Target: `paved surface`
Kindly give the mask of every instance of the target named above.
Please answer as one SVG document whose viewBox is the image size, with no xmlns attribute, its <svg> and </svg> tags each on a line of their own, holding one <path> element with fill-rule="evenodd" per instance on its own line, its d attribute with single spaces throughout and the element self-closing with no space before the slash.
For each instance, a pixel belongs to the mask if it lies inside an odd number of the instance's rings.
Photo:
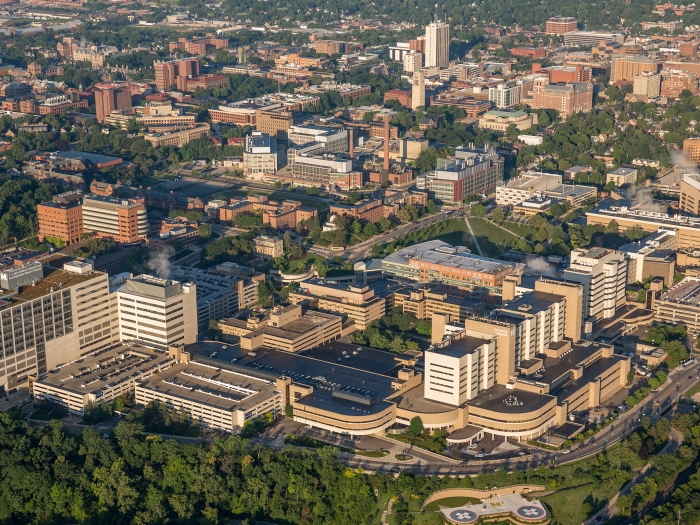
<svg viewBox="0 0 700 525">
<path fill-rule="evenodd" d="M 479 244 L 476 236 L 474 233 L 468 218 L 465 218 L 465 221 L 474 243 L 479 255 L 482 256 L 484 255 L 482 250 Z"/>
</svg>

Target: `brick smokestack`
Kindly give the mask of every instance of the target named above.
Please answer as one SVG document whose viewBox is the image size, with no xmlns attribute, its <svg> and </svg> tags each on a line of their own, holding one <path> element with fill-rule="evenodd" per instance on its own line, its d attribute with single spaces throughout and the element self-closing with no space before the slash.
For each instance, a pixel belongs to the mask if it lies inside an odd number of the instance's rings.
<svg viewBox="0 0 700 525">
<path fill-rule="evenodd" d="M 384 141 L 385 139 L 384 148 L 384 170 L 388 172 L 389 170 L 389 163 L 390 141 L 390 128 L 389 115 L 385 113 L 384 118 Z"/>
<path fill-rule="evenodd" d="M 349 131 L 349 155 L 352 160 L 354 156 L 354 132 L 353 128 L 351 128 L 347 131 Z"/>
</svg>

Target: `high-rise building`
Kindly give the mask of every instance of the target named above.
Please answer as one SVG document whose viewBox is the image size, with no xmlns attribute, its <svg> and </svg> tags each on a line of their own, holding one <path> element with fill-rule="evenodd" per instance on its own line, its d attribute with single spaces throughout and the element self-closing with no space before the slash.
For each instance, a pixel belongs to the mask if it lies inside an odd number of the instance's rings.
<svg viewBox="0 0 700 525">
<path fill-rule="evenodd" d="M 7 294 L 7 299 L 0 302 L 0 391 L 11 393 L 27 382 L 28 377 L 45 373 L 58 365 L 76 359 L 86 354 L 113 344 L 118 334 L 110 319 L 108 274 L 94 271 L 91 262 L 74 261 L 55 267 L 56 261 L 38 262 L 39 276 L 33 282 L 14 289 L 1 291 L 0 300 Z M 22 265 L 2 273 L 10 273 L 26 270 Z"/>
<path fill-rule="evenodd" d="M 572 17 L 567 17 L 559 16 L 549 18 L 546 22 L 546 28 L 545 30 L 546 34 L 555 35 L 559 35 L 577 31 L 577 20 Z"/>
<path fill-rule="evenodd" d="M 489 88 L 489 99 L 497 108 L 502 109 L 510 108 L 519 105 L 520 101 L 520 94 L 521 86 L 512 81 L 499 84 L 497 86 Z"/>
<path fill-rule="evenodd" d="M 665 69 L 661 71 L 661 96 L 672 98 L 679 98 L 682 91 L 687 91 L 693 95 L 698 95 L 698 74 L 691 72 L 681 70 Z"/>
<path fill-rule="evenodd" d="M 40 240 L 48 239 L 52 241 L 60 241 L 65 244 L 72 244 L 80 241 L 80 237 L 83 232 L 82 211 L 82 191 L 72 191 L 61 194 L 55 195 L 51 201 L 36 205 Z"/>
<path fill-rule="evenodd" d="M 449 24 L 442 22 L 434 22 L 426 26 L 426 34 L 425 67 L 433 67 L 444 68 L 449 65 L 449 45 L 450 41 L 449 30 Z"/>
<path fill-rule="evenodd" d="M 420 68 L 414 72 L 412 80 L 412 109 L 416 110 L 417 108 L 421 107 L 425 107 L 425 77 L 423 72 Z"/>
<path fill-rule="evenodd" d="M 82 211 L 83 228 L 85 232 L 93 232 L 100 237 L 110 238 L 121 243 L 134 243 L 146 238 L 148 230 L 145 205 L 141 202 L 131 201 L 115 198 L 87 195 L 83 198 Z"/>
<path fill-rule="evenodd" d="M 185 58 L 181 59 L 168 61 L 158 61 L 154 62 L 155 79 L 156 87 L 163 91 L 170 90 L 172 85 L 177 85 L 177 81 L 179 77 L 194 77 L 200 75 L 200 63 L 198 58 Z"/>
<path fill-rule="evenodd" d="M 105 88 L 98 85 L 95 94 L 96 113 L 98 122 L 103 123 L 112 111 L 130 108 L 132 107 L 132 102 L 131 91 L 127 85 L 105 85 Z"/>
<path fill-rule="evenodd" d="M 176 344 L 188 344 L 196 342 L 198 331 L 196 285 L 192 283 L 183 283 L 168 279 L 163 279 L 147 275 L 141 275 L 136 277 L 128 278 L 124 284 L 116 290 L 118 304 L 120 337 L 122 341 L 141 340 L 164 347 Z"/>
<path fill-rule="evenodd" d="M 423 55 L 420 51 L 411 50 L 404 55 L 403 60 L 404 73 L 412 73 L 423 66 Z"/>
<path fill-rule="evenodd" d="M 656 73 L 658 70 L 658 62 L 654 59 L 642 56 L 622 55 L 613 54 L 611 58 L 611 66 L 610 83 L 623 82 L 633 82 L 635 77 L 640 75 L 644 72 L 649 72 Z"/>
<path fill-rule="evenodd" d="M 582 284 L 584 288 L 583 293 L 582 312 L 583 320 L 593 322 L 615 316 L 616 307 L 625 302 L 625 286 L 627 282 L 627 262 L 622 253 L 604 248 L 597 247 L 588 249 L 576 249 L 571 252 L 570 266 L 563 271 L 563 278 L 568 281 Z"/>
<path fill-rule="evenodd" d="M 273 174 L 277 172 L 278 166 L 278 155 L 276 139 L 265 133 L 258 132 L 254 132 L 245 139 L 243 155 L 244 173 L 249 176 L 252 175 Z"/>
<path fill-rule="evenodd" d="M 567 117 L 579 112 L 587 112 L 591 110 L 593 103 L 593 85 L 589 82 L 573 82 L 565 84 L 554 84 L 549 82 L 548 77 L 537 77 L 534 82 L 532 102 L 530 104 L 532 108 L 541 109 L 556 109 L 562 116 Z"/>
<path fill-rule="evenodd" d="M 661 75 L 655 72 L 647 71 L 648 72 L 643 72 L 639 75 L 634 77 L 633 92 L 634 95 L 645 96 L 649 98 L 656 98 L 660 96 L 661 79 Z"/>
</svg>

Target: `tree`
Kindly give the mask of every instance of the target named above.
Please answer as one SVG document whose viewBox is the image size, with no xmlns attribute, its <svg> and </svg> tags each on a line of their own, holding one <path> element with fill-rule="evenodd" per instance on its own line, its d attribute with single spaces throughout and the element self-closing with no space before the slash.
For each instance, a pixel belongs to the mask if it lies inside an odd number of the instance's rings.
<svg viewBox="0 0 700 525">
<path fill-rule="evenodd" d="M 370 222 L 365 225 L 363 232 L 366 236 L 371 237 L 372 237 L 378 234 L 378 230 L 376 225 L 375 224 Z"/>
<path fill-rule="evenodd" d="M 482 218 L 484 217 L 486 213 L 486 209 L 482 204 L 478 203 L 470 207 L 470 215 L 476 218 Z"/>
<path fill-rule="evenodd" d="M 210 239 L 212 236 L 212 227 L 207 224 L 200 224 L 198 227 L 198 233 L 201 239 Z"/>
<path fill-rule="evenodd" d="M 416 416 L 411 419 L 409 424 L 408 433 L 416 437 L 422 434 L 424 429 L 424 425 L 420 416 Z"/>
<path fill-rule="evenodd" d="M 499 224 L 503 222 L 505 217 L 505 213 L 502 207 L 499 206 L 493 211 L 492 216 L 493 221 Z"/>
<path fill-rule="evenodd" d="M 538 124 L 543 127 L 548 127 L 551 123 L 549 116 L 546 111 L 543 111 L 539 114 L 538 119 Z"/>
<path fill-rule="evenodd" d="M 416 328 L 416 332 L 422 335 L 428 336 L 432 334 L 432 326 L 430 322 L 426 320 L 422 319 L 417 322 Z"/>
<path fill-rule="evenodd" d="M 281 189 L 282 187 L 282 183 L 280 181 L 276 181 L 274 184 L 274 188 L 277 190 Z"/>
</svg>

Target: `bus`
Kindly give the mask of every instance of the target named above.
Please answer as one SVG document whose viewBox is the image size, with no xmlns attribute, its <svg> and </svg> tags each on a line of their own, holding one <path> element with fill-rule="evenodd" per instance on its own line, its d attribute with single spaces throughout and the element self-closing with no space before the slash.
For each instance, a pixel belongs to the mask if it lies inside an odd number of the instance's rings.
<svg viewBox="0 0 700 525">
<path fill-rule="evenodd" d="M 690 366 L 694 363 L 695 359 L 694 357 L 690 357 L 690 358 L 683 362 L 682 365 L 684 368 Z"/>
</svg>

